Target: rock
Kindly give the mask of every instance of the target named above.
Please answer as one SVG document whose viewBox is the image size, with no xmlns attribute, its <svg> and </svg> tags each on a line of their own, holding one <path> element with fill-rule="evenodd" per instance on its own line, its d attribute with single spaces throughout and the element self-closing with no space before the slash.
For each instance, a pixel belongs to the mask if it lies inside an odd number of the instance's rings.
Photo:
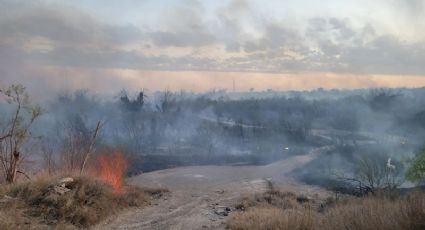
<svg viewBox="0 0 425 230">
<path fill-rule="evenodd" d="M 312 200 L 312 198 L 308 196 L 304 195 L 300 195 L 298 196 L 297 196 L 296 200 L 298 201 L 296 202 L 303 203 L 308 202 Z"/>
<path fill-rule="evenodd" d="M 219 210 L 215 210 L 215 213 L 220 216 L 227 216 L 228 215 L 228 211 L 227 213 L 224 209 L 217 209 Z"/>
<path fill-rule="evenodd" d="M 53 189 L 53 191 L 60 195 L 63 195 L 68 192 L 71 191 L 71 190 L 63 186 L 54 186 Z"/>
<path fill-rule="evenodd" d="M 0 203 L 7 203 L 12 201 L 16 199 L 7 195 L 5 195 L 0 199 Z"/>
<path fill-rule="evenodd" d="M 71 177 L 66 177 L 61 179 L 60 179 L 57 184 L 60 185 L 60 186 L 65 188 L 66 186 L 67 185 L 75 180 Z"/>
<path fill-rule="evenodd" d="M 228 215 L 231 210 L 229 207 L 221 206 L 217 206 L 214 211 L 215 213 L 216 214 L 220 216 L 228 216 Z"/>
</svg>

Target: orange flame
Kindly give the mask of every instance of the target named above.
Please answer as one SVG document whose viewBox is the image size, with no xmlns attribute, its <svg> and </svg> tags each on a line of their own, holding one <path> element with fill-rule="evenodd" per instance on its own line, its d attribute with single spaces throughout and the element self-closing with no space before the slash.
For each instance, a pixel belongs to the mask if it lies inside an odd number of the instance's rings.
<svg viewBox="0 0 425 230">
<path fill-rule="evenodd" d="M 98 157 L 100 165 L 99 174 L 99 178 L 109 184 L 113 187 L 115 193 L 123 193 L 124 177 L 126 172 L 128 168 L 128 162 L 123 153 L 120 152 L 116 152 L 110 155 L 102 155 Z"/>
</svg>

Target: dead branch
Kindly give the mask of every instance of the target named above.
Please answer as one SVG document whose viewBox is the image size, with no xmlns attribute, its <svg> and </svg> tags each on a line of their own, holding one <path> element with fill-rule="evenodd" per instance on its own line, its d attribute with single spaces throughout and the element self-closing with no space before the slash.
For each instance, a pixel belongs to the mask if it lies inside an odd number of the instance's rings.
<svg viewBox="0 0 425 230">
<path fill-rule="evenodd" d="M 16 172 L 21 174 L 25 176 L 28 180 L 31 180 L 31 178 L 25 173 L 23 171 L 17 170 Z"/>
<path fill-rule="evenodd" d="M 80 169 L 80 174 L 82 174 L 84 170 L 86 163 L 90 155 L 93 150 L 94 145 L 99 131 L 101 127 L 102 126 L 101 121 L 98 121 L 97 125 L 92 137 L 90 144 L 86 153 Z"/>
</svg>

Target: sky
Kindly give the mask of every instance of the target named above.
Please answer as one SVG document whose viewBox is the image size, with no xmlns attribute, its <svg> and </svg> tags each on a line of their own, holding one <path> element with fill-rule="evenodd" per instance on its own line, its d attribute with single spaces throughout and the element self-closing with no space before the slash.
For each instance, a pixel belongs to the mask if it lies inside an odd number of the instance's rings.
<svg viewBox="0 0 425 230">
<path fill-rule="evenodd" d="M 253 90 L 306 90 L 318 88 L 334 88 L 345 89 L 379 87 L 425 87 L 425 0 L 266 0 L 75 0 L 71 1 L 47 0 L 0 0 L 0 86 L 16 83 L 20 83 L 35 91 L 42 92 L 82 89 L 104 92 L 118 91 L 124 88 L 131 90 L 145 89 L 156 90 L 185 90 L 199 92 L 215 89 L 233 90 L 233 81 L 237 91 Z"/>
</svg>

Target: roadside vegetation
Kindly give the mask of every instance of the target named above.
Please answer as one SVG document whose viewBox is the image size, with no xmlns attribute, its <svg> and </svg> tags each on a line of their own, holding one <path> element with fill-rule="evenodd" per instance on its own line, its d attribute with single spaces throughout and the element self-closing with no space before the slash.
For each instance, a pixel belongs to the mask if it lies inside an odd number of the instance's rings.
<svg viewBox="0 0 425 230">
<path fill-rule="evenodd" d="M 336 200 L 332 198 L 321 200 L 278 191 L 271 191 L 263 194 L 259 194 L 243 199 L 237 207 L 240 211 L 235 213 L 227 220 L 227 224 L 230 229 L 239 230 L 259 230 L 263 229 L 272 230 L 345 230 L 397 230 L 404 229 L 419 230 L 425 228 L 425 193 L 421 192 L 414 192 L 407 194 L 394 197 L 383 194 L 374 196 L 360 197 L 346 197 Z"/>
<path fill-rule="evenodd" d="M 111 186 L 99 180 L 87 177 L 64 177 L 67 178 L 75 178 L 71 181 L 67 182 L 65 186 L 61 187 L 61 177 L 40 177 L 33 181 L 29 182 L 23 182 L 1 187 L 0 212 L 0 229 L 46 229 L 50 228 L 63 229 L 86 228 L 93 225 L 126 208 L 133 207 L 141 207 L 150 203 L 150 193 L 136 188 L 127 188 L 126 193 L 115 193 Z"/>
<path fill-rule="evenodd" d="M 81 120 L 76 120 L 76 126 L 64 131 L 66 138 L 60 145 L 50 148 L 42 144 L 42 137 L 35 134 L 33 128 L 46 112 L 39 106 L 32 103 L 23 86 L 19 85 L 14 85 L 4 90 L 0 90 L 1 109 L 2 115 L 0 121 L 0 229 L 77 229 L 90 227 L 112 216 L 125 209 L 135 207 L 139 208 L 149 204 L 152 199 L 162 196 L 166 189 L 144 189 L 124 184 L 128 169 L 128 157 L 118 149 L 114 148 L 101 147 L 97 143 L 103 122 L 99 121 L 92 131 L 81 126 Z"/>
<path fill-rule="evenodd" d="M 339 182 L 339 186 L 332 187 L 334 194 L 324 199 L 275 190 L 272 185 L 270 191 L 245 197 L 235 208 L 240 211 L 233 214 L 227 221 L 227 225 L 230 229 L 243 230 L 265 229 L 270 230 L 290 230 L 370 230 L 414 230 L 425 229 L 425 192 L 419 187 L 407 191 L 398 189 L 404 179 L 400 172 L 400 164 L 394 165 L 389 158 L 386 163 L 374 155 L 375 159 L 362 156 L 356 163 L 356 173 L 350 177 L 338 177 L 334 182 Z M 424 156 L 425 152 L 422 148 L 413 158 L 407 161 L 408 165 L 406 179 L 422 185 L 425 178 Z"/>
</svg>

